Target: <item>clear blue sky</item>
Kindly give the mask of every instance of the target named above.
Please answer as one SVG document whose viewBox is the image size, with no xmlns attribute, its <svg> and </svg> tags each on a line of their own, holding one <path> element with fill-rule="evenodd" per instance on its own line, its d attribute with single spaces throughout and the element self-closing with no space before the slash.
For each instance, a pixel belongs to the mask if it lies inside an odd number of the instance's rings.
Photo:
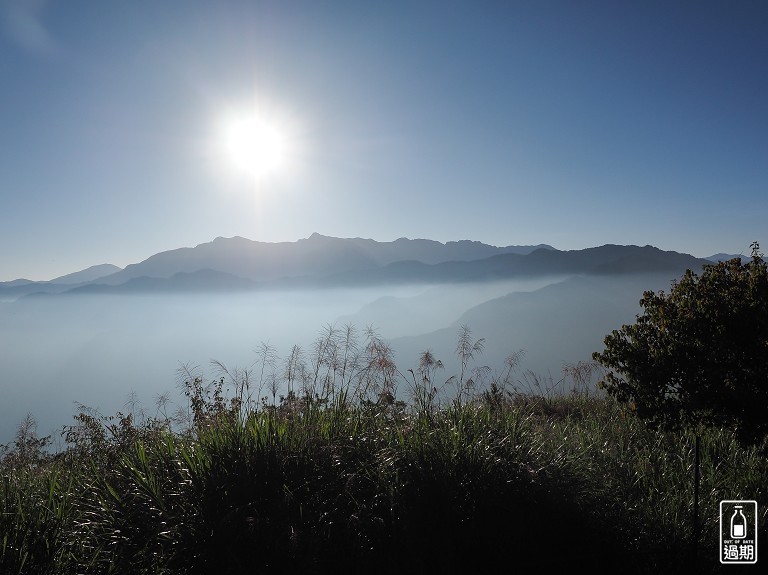
<svg viewBox="0 0 768 575">
<path fill-rule="evenodd" d="M 294 241 L 314 233 L 389 241 L 401 237 L 448 240 L 471 239 L 497 245 L 548 243 L 559 249 L 579 249 L 608 243 L 649 245 L 703 256 L 719 252 L 748 254 L 750 241 L 768 241 L 768 3 L 761 1 L 449 2 L 290 2 L 88 0 L 0 0 L 0 279 L 48 279 L 103 262 L 124 266 L 161 251 L 236 235 L 263 241 Z M 281 134 L 281 166 L 258 180 L 248 176 L 222 151 L 221 118 L 253 109 Z"/>
</svg>

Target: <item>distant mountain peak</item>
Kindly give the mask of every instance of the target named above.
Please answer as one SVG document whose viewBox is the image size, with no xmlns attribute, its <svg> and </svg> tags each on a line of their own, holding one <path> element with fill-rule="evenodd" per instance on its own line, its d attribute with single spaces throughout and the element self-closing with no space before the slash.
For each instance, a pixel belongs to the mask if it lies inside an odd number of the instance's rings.
<svg viewBox="0 0 768 575">
<path fill-rule="evenodd" d="M 236 236 L 227 237 L 219 236 L 210 242 L 206 242 L 199 245 L 204 245 L 207 243 L 212 243 L 219 244 L 237 242 L 245 242 L 252 243 L 252 240 L 245 238 L 241 236 L 235 235 Z"/>
<path fill-rule="evenodd" d="M 747 256 L 740 254 L 734 254 L 718 253 L 704 258 L 716 263 L 718 262 L 727 261 L 737 258 L 744 260 Z"/>
<path fill-rule="evenodd" d="M 121 268 L 112 264 L 98 264 L 83 270 L 58 277 L 50 281 L 50 283 L 65 284 L 76 284 L 90 282 L 114 273 L 121 271 Z"/>
</svg>

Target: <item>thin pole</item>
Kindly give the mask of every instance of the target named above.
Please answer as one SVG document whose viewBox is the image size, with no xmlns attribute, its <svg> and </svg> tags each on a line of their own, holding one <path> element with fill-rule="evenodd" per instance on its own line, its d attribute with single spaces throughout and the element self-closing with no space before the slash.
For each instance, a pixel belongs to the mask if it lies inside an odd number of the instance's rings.
<svg viewBox="0 0 768 575">
<path fill-rule="evenodd" d="M 698 548 L 700 527 L 699 522 L 699 502 L 700 480 L 700 434 L 697 432 L 695 436 L 695 444 L 694 489 L 693 532 L 693 549 L 694 561 L 696 561 L 698 556 Z"/>
</svg>

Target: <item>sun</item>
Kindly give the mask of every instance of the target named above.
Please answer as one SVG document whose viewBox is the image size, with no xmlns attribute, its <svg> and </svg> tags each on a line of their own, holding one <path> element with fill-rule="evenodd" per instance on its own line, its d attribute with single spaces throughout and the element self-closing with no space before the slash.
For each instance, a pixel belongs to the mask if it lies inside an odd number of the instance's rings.
<svg viewBox="0 0 768 575">
<path fill-rule="evenodd" d="M 288 176 L 290 171 L 296 167 L 297 139 L 292 124 L 276 113 L 257 107 L 229 111 L 225 114 L 220 115 L 214 140 L 220 168 L 231 176 L 258 183 L 271 179 Z"/>
<path fill-rule="evenodd" d="M 221 144 L 226 158 L 229 162 L 232 168 L 255 179 L 261 179 L 284 168 L 286 163 L 287 144 L 285 135 L 275 126 L 262 118 L 253 115 L 230 118 L 223 128 Z"/>
</svg>

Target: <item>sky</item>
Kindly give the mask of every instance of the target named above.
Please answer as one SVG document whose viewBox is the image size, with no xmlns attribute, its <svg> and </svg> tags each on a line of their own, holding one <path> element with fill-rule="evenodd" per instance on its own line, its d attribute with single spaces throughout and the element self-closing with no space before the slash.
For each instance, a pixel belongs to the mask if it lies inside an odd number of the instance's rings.
<svg viewBox="0 0 768 575">
<path fill-rule="evenodd" d="M 315 233 L 389 241 L 402 237 L 448 241 L 468 239 L 499 246 L 547 243 L 562 251 L 611 244 L 649 245 L 703 257 L 717 253 L 748 254 L 751 241 L 768 242 L 768 5 L 763 1 L 643 1 L 419 2 L 162 0 L 0 0 L 0 280 L 46 280 L 104 262 L 124 267 L 162 251 L 234 236 L 269 242 L 295 241 Z"/>
</svg>

